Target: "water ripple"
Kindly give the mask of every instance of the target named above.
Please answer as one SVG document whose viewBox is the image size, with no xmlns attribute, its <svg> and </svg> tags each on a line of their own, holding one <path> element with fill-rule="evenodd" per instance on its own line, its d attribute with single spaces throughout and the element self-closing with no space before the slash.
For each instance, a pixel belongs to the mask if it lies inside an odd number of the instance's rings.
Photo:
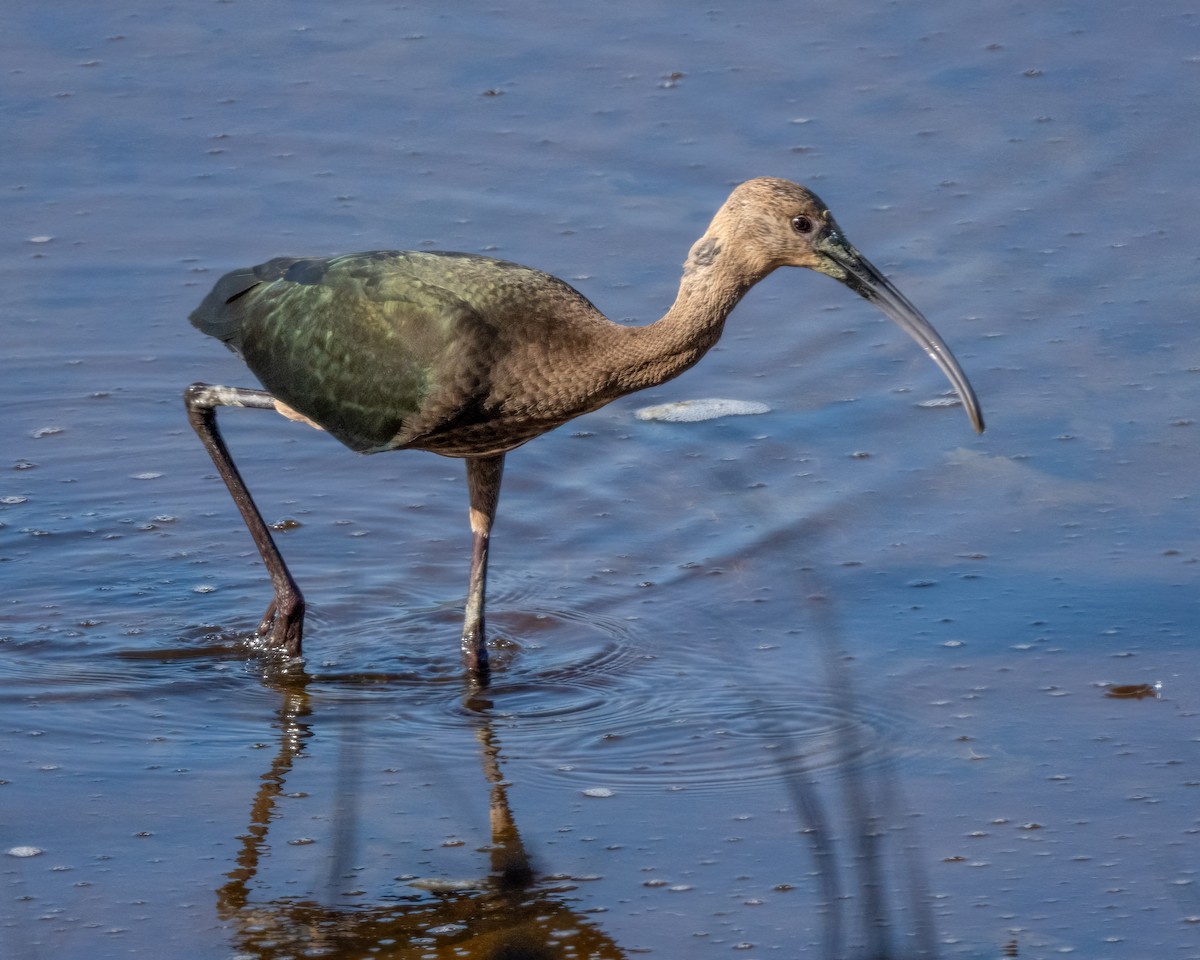
<svg viewBox="0 0 1200 960">
<path fill-rule="evenodd" d="M 511 754 L 538 762 L 536 776 L 584 788 L 597 785 L 620 790 L 727 789 L 780 780 L 801 772 L 858 770 L 884 761 L 892 746 L 886 731 L 894 724 L 874 709 L 869 712 L 838 701 L 829 690 L 806 688 L 803 698 L 750 696 L 728 688 L 719 696 L 696 690 L 694 685 L 653 683 L 638 691 L 625 691 L 590 711 L 563 715 L 546 710 L 534 717 L 526 715 L 505 736 Z"/>
</svg>

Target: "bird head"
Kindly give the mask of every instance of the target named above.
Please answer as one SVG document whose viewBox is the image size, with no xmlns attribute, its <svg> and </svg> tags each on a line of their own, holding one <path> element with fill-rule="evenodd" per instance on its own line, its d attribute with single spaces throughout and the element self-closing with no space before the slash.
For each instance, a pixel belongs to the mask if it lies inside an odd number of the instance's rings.
<svg viewBox="0 0 1200 960">
<path fill-rule="evenodd" d="M 984 424 L 978 401 L 970 384 L 946 343 L 919 310 L 848 241 L 826 206 L 815 194 L 799 184 L 779 178 L 759 178 L 740 184 L 719 211 L 704 238 L 694 248 L 688 265 L 703 266 L 706 257 L 712 264 L 722 250 L 734 250 L 754 282 L 780 266 L 805 267 L 834 278 L 870 302 L 909 334 L 939 366 L 957 392 L 976 431 L 983 432 Z"/>
</svg>

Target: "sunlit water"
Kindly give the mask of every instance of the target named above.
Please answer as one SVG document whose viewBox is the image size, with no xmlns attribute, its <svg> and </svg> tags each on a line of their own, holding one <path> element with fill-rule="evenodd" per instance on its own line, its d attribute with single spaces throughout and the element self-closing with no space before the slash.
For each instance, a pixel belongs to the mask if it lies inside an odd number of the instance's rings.
<svg viewBox="0 0 1200 960">
<path fill-rule="evenodd" d="M 868 899 L 851 840 L 876 815 L 894 956 L 920 948 L 923 926 L 908 894 L 927 891 L 940 955 L 1181 959 L 1200 955 L 1197 609 L 1198 182 L 1195 176 L 1200 17 L 1184 5 L 747 4 L 721 8 L 655 3 L 587 8 L 538 2 L 507 6 L 35 4 L 10 10 L 0 43 L 7 145 L 1 156 L 0 782 L 0 955 L 7 957 L 433 956 L 505 922 L 586 956 L 828 956 L 832 927 L 810 817 L 823 814 L 836 838 L 846 942 L 863 941 L 853 912 Z M 822 194 L 849 235 L 941 329 L 980 392 L 990 431 L 977 439 L 932 364 L 863 301 L 823 277 L 791 271 L 767 279 L 736 311 L 719 346 L 686 377 L 583 418 L 508 458 L 488 606 L 499 671 L 486 692 L 465 683 L 456 652 L 469 549 L 462 464 L 419 453 L 360 458 L 304 427 L 252 410 L 221 414 L 233 452 L 282 544 L 310 603 L 304 667 L 258 656 L 248 642 L 270 593 L 248 535 L 184 418 L 179 391 L 192 380 L 252 385 L 238 360 L 185 322 L 221 271 L 279 255 L 403 247 L 470 250 L 520 260 L 564 276 L 613 317 L 647 323 L 669 306 L 684 254 L 734 182 L 762 173 L 798 178 Z M 767 413 L 690 423 L 638 420 L 643 406 L 716 396 L 765 405 Z M 492 843 L 513 851 L 518 831 L 535 881 L 512 901 L 488 893 Z M 1160 697 L 1108 699 L 1106 684 L 1161 684 Z"/>
</svg>

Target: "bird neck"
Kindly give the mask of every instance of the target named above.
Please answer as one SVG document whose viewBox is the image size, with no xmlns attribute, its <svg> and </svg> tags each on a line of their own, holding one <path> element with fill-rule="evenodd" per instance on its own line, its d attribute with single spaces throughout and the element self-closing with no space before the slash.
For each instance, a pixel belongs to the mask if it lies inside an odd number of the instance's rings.
<svg viewBox="0 0 1200 960">
<path fill-rule="evenodd" d="M 630 391 L 657 385 L 682 373 L 695 364 L 719 339 L 727 317 L 746 292 L 772 270 L 770 266 L 744 262 L 724 244 L 721 236 L 712 228 L 694 244 L 687 259 L 675 302 L 661 319 L 644 327 L 628 328 L 640 362 L 626 372 L 628 379 L 625 385 Z"/>
</svg>

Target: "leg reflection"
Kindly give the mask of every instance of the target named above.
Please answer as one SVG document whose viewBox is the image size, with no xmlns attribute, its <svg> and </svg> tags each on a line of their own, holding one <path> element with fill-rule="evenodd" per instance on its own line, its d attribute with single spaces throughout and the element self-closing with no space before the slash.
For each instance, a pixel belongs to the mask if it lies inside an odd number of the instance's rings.
<svg viewBox="0 0 1200 960">
<path fill-rule="evenodd" d="M 568 886 L 538 879 L 513 816 L 501 767 L 501 748 L 491 721 L 489 701 L 472 685 L 466 699 L 488 790 L 491 843 L 488 875 L 468 883 L 427 880 L 415 885 L 412 897 L 379 897 L 379 902 L 333 905 L 270 890 L 261 878 L 271 857 L 270 828 L 283 814 L 276 808 L 288 776 L 320 722 L 310 699 L 311 678 L 292 677 L 278 687 L 281 699 L 277 722 L 279 747 L 251 805 L 250 821 L 227 882 L 217 890 L 219 916 L 231 925 L 235 949 L 245 956 L 269 960 L 295 955 L 341 957 L 369 955 L 392 960 L 458 958 L 477 960 L 549 960 L 560 957 L 618 960 L 627 956 L 613 940 L 579 913 L 580 905 L 567 899 Z M 345 879 L 356 842 L 355 775 L 344 777 L 333 841 L 338 849 L 331 865 L 331 895 Z M 353 755 L 346 766 L 358 765 Z"/>
</svg>

